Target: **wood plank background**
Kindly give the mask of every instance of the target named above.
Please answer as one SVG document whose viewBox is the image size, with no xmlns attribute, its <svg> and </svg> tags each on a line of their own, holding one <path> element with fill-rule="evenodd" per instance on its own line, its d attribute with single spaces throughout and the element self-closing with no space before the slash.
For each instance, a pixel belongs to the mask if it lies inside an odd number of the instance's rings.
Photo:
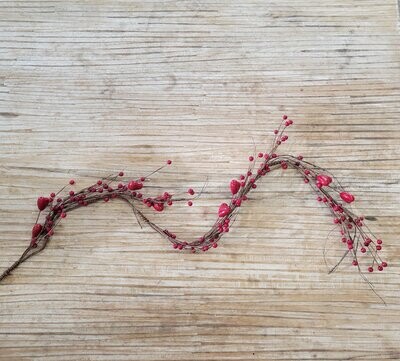
<svg viewBox="0 0 400 361">
<path fill-rule="evenodd" d="M 245 168 L 254 142 L 260 150 L 271 142 L 271 133 L 284 112 L 296 120 L 284 152 L 299 154 L 332 170 L 357 197 L 356 210 L 370 217 L 370 225 L 384 240 L 384 254 L 390 266 L 386 272 L 369 276 L 388 306 L 384 306 L 346 260 L 338 272 L 329 276 L 323 259 L 325 240 L 332 227 L 331 220 L 293 171 L 266 177 L 243 210 L 236 225 L 216 250 L 200 255 L 180 254 L 151 230 L 139 228 L 129 208 L 118 201 L 71 213 L 44 252 L 30 260 L 0 285 L 0 360 L 219 360 L 400 360 L 400 294 L 399 239 L 400 42 L 397 0 L 121 1 L 4 0 L 0 1 L 0 263 L 3 270 L 25 249 L 35 217 L 35 197 L 59 189 L 71 178 L 77 179 L 76 190 L 111 172 L 123 169 L 130 177 L 148 173 L 170 158 L 174 165 L 149 182 L 148 193 L 157 194 L 161 186 L 182 193 L 190 186 L 198 190 L 208 177 L 207 189 L 193 207 L 177 206 L 153 218 L 184 235 L 201 234 L 214 220 L 218 203 L 228 196 L 227 182 Z M 327 239 L 330 264 L 339 258 L 336 238 Z"/>
</svg>

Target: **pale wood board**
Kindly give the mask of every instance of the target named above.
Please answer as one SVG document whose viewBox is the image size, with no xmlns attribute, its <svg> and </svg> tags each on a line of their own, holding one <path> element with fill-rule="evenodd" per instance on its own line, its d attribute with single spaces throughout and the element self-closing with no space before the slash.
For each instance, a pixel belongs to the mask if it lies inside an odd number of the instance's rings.
<svg viewBox="0 0 400 361">
<path fill-rule="evenodd" d="M 368 276 L 388 305 L 384 306 L 347 260 L 336 274 L 328 275 L 323 256 L 325 240 L 332 227 L 331 218 L 292 170 L 267 177 L 243 208 L 238 221 L 216 250 L 201 255 L 180 254 L 150 229 L 140 229 L 129 207 L 118 201 L 70 213 L 45 251 L 25 263 L 0 285 L 0 360 L 379 360 L 400 360 L 399 200 L 400 151 L 400 42 L 397 0 L 196 1 L 0 1 L 0 265 L 2 270 L 23 253 L 35 218 L 35 197 L 61 188 L 71 177 L 77 180 L 76 190 L 104 175 L 123 169 L 130 177 L 148 173 L 171 158 L 174 165 L 154 177 L 147 189 L 153 195 L 162 189 L 184 192 L 189 186 L 199 190 L 208 177 L 207 189 L 193 207 L 177 206 L 151 218 L 184 235 L 199 235 L 213 223 L 218 204 L 228 196 L 228 181 L 247 167 L 247 156 L 253 152 L 253 141 L 260 150 L 272 141 L 272 131 L 284 112 L 296 120 L 284 152 L 302 155 L 333 171 L 357 197 L 356 210 L 371 217 L 370 227 L 384 239 L 383 255 L 388 259 L 388 271 Z M 337 247 L 339 239 L 330 237 L 326 247 Z"/>
</svg>

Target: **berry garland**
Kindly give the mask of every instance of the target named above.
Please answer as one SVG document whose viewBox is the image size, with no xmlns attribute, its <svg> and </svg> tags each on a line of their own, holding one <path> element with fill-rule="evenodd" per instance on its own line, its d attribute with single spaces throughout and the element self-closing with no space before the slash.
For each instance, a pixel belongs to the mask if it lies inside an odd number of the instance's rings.
<svg viewBox="0 0 400 361">
<path fill-rule="evenodd" d="M 208 232 L 196 240 L 189 242 L 178 238 L 172 231 L 162 228 L 147 218 L 139 208 L 144 205 L 153 209 L 158 212 L 162 212 L 175 202 L 186 201 L 188 206 L 192 206 L 195 192 L 191 187 L 187 192 L 191 198 L 178 198 L 166 192 L 157 197 L 145 197 L 142 189 L 151 175 L 172 163 L 169 159 L 164 166 L 159 168 L 147 176 L 116 184 L 117 179 L 125 176 L 123 172 L 102 179 L 91 185 L 76 192 L 70 190 L 67 195 L 59 196 L 67 186 L 63 187 L 58 193 L 51 193 L 48 198 L 42 196 L 37 199 L 38 215 L 32 230 L 31 240 L 20 258 L 0 275 L 0 281 L 7 277 L 14 269 L 31 257 L 44 249 L 53 235 L 57 226 L 69 213 L 75 209 L 88 206 L 101 201 L 107 203 L 113 199 L 118 198 L 128 203 L 132 209 L 138 221 L 139 225 L 146 224 L 170 242 L 174 249 L 194 252 L 204 252 L 217 247 L 220 240 L 224 234 L 228 232 L 238 213 L 239 208 L 248 200 L 247 195 L 257 187 L 257 182 L 273 170 L 293 168 L 299 173 L 304 182 L 308 184 L 317 196 L 317 201 L 325 204 L 333 218 L 334 224 L 338 226 L 344 249 L 344 255 L 330 272 L 334 271 L 345 258 L 349 255 L 353 264 L 364 278 L 359 262 L 359 254 L 364 254 L 368 264 L 366 268 L 368 272 L 372 272 L 376 269 L 381 272 L 388 264 L 380 258 L 379 252 L 382 248 L 382 240 L 376 238 L 364 223 L 364 218 L 353 213 L 346 205 L 354 202 L 355 198 L 352 194 L 346 192 L 334 176 L 324 169 L 303 159 L 301 155 L 296 157 L 291 155 L 277 154 L 277 150 L 280 145 L 288 140 L 285 130 L 294 123 L 285 114 L 279 128 L 274 131 L 275 136 L 272 146 L 268 152 L 249 156 L 249 166 L 246 172 L 235 179 L 231 180 L 229 185 L 231 196 L 229 202 L 220 204 L 217 219 Z M 76 181 L 70 180 L 68 185 L 74 185 Z M 42 216 L 42 212 L 48 213 Z"/>
</svg>

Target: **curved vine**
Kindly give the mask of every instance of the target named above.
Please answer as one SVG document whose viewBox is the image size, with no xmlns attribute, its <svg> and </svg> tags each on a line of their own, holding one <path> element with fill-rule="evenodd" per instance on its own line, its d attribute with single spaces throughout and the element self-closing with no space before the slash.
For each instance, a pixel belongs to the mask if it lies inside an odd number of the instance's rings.
<svg viewBox="0 0 400 361">
<path fill-rule="evenodd" d="M 124 173 L 120 172 L 99 180 L 95 183 L 77 192 L 71 190 L 64 196 L 59 195 L 67 188 L 65 186 L 57 193 L 52 193 L 47 197 L 39 197 L 37 201 L 38 215 L 32 230 L 32 235 L 29 244 L 19 259 L 1 274 L 0 281 L 7 277 L 17 267 L 31 257 L 45 249 L 57 226 L 71 211 L 81 207 L 85 207 L 98 202 L 108 202 L 113 199 L 118 198 L 128 203 L 132 209 L 140 225 L 144 224 L 149 226 L 172 244 L 173 248 L 180 250 L 188 250 L 192 252 L 204 252 L 217 247 L 220 240 L 224 234 L 228 232 L 241 207 L 248 200 L 247 195 L 257 187 L 257 182 L 274 170 L 292 168 L 297 171 L 305 183 L 309 184 L 312 190 L 317 196 L 317 200 L 328 208 L 332 217 L 340 232 L 340 238 L 344 245 L 344 252 L 343 256 L 330 272 L 334 271 L 345 258 L 350 257 L 352 263 L 363 276 L 360 266 L 360 254 L 365 255 L 368 262 L 367 271 L 372 272 L 376 269 L 381 272 L 388 264 L 380 258 L 379 252 L 382 248 L 382 241 L 375 236 L 364 223 L 364 218 L 353 213 L 347 206 L 356 199 L 353 195 L 345 191 L 337 179 L 327 170 L 305 160 L 300 156 L 277 154 L 277 148 L 289 139 L 285 131 L 294 123 L 284 115 L 280 127 L 274 131 L 275 136 L 271 148 L 267 151 L 249 156 L 249 166 L 245 173 L 234 179 L 229 183 L 231 198 L 227 203 L 223 203 L 219 206 L 217 219 L 207 232 L 200 237 L 192 241 L 183 240 L 178 237 L 170 230 L 164 229 L 149 219 L 140 208 L 144 205 L 158 212 L 163 212 L 167 207 L 172 206 L 174 202 L 187 201 L 189 207 L 193 204 L 191 199 L 186 197 L 177 197 L 166 192 L 157 197 L 145 197 L 142 189 L 152 174 L 161 170 L 164 166 L 144 177 L 138 179 L 123 181 Z M 195 196 L 194 189 L 188 189 L 189 196 Z M 72 180 L 68 183 L 72 185 L 76 182 Z M 172 163 L 169 159 L 166 166 Z"/>
</svg>

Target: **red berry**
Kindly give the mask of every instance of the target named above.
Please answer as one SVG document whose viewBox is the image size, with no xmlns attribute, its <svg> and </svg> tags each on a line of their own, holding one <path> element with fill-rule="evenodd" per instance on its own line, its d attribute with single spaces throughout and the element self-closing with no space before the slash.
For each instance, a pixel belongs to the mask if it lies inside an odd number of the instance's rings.
<svg viewBox="0 0 400 361">
<path fill-rule="evenodd" d="M 341 199 L 347 203 L 352 203 L 355 199 L 355 198 L 352 194 L 345 192 L 341 192 L 340 195 Z"/>
<path fill-rule="evenodd" d="M 282 119 L 283 117 L 283 120 L 286 120 L 288 118 L 287 115 L 283 115 Z"/>
<path fill-rule="evenodd" d="M 131 190 L 138 190 L 142 188 L 143 186 L 143 184 L 139 182 L 134 181 L 130 181 L 128 184 L 128 189 Z"/>
<path fill-rule="evenodd" d="M 193 204 L 193 202 L 192 201 L 188 201 L 187 205 L 188 203 L 188 206 L 192 206 Z"/>
<path fill-rule="evenodd" d="M 222 203 L 219 208 L 218 213 L 219 217 L 223 217 L 229 214 L 231 210 L 228 204 L 224 203 Z"/>
<path fill-rule="evenodd" d="M 167 165 L 171 165 L 172 163 L 172 161 L 171 160 L 167 160 Z"/>
<path fill-rule="evenodd" d="M 367 250 L 363 247 L 359 250 L 363 253 L 367 252 L 365 251 Z"/>
<path fill-rule="evenodd" d="M 368 272 L 373 272 L 373 267 L 368 267 Z"/>
<path fill-rule="evenodd" d="M 378 269 L 379 271 L 383 271 L 383 267 L 380 265 L 379 264 Z"/>
<path fill-rule="evenodd" d="M 383 248 L 382 247 L 381 245 L 377 245 L 376 248 L 377 251 L 379 251 Z"/>
<path fill-rule="evenodd" d="M 187 192 L 189 193 L 187 194 L 194 195 L 195 194 L 194 190 L 191 188 L 189 188 Z"/>
<path fill-rule="evenodd" d="M 387 263 L 386 262 L 382 262 L 381 266 L 382 264 L 382 267 L 387 267 Z"/>
<path fill-rule="evenodd" d="M 230 184 L 230 188 L 232 195 L 233 195 L 237 194 L 241 186 L 240 182 L 235 179 L 231 180 Z"/>
<path fill-rule="evenodd" d="M 381 245 L 383 243 L 382 240 L 379 239 L 375 242 L 377 242 L 377 244 Z"/>
<path fill-rule="evenodd" d="M 353 260 L 352 262 L 353 266 L 357 266 L 358 265 L 358 261 L 357 260 Z"/>
<path fill-rule="evenodd" d="M 253 156 L 249 156 L 249 160 L 250 162 L 254 161 L 254 157 Z"/>
<path fill-rule="evenodd" d="M 39 197 L 37 200 L 37 206 L 40 211 L 44 210 L 48 205 L 50 201 L 48 198 L 44 197 Z"/>
<path fill-rule="evenodd" d="M 50 195 L 51 198 L 55 198 L 56 195 L 53 191 Z"/>
<path fill-rule="evenodd" d="M 69 182 L 70 186 L 71 185 L 75 184 L 75 180 L 73 179 L 72 178 Z"/>
<path fill-rule="evenodd" d="M 122 172 L 119 172 L 119 176 L 121 177 L 124 176 L 124 172 L 120 171 Z"/>
<path fill-rule="evenodd" d="M 261 152 L 259 154 L 258 152 L 258 157 L 261 158 L 265 155 Z"/>
<path fill-rule="evenodd" d="M 37 224 L 34 225 L 32 229 L 32 238 L 34 238 L 38 236 L 41 232 L 43 228 L 42 225 L 37 223 Z"/>
<path fill-rule="evenodd" d="M 64 218 L 68 215 L 64 212 L 61 213 L 61 218 Z"/>
<path fill-rule="evenodd" d="M 164 204 L 162 203 L 155 203 L 153 206 L 153 207 L 156 211 L 160 212 L 164 210 Z"/>
<path fill-rule="evenodd" d="M 316 177 L 317 181 L 318 182 L 322 184 L 322 186 L 330 186 L 328 185 L 332 182 L 332 178 L 330 176 L 322 174 L 321 174 Z"/>
</svg>

